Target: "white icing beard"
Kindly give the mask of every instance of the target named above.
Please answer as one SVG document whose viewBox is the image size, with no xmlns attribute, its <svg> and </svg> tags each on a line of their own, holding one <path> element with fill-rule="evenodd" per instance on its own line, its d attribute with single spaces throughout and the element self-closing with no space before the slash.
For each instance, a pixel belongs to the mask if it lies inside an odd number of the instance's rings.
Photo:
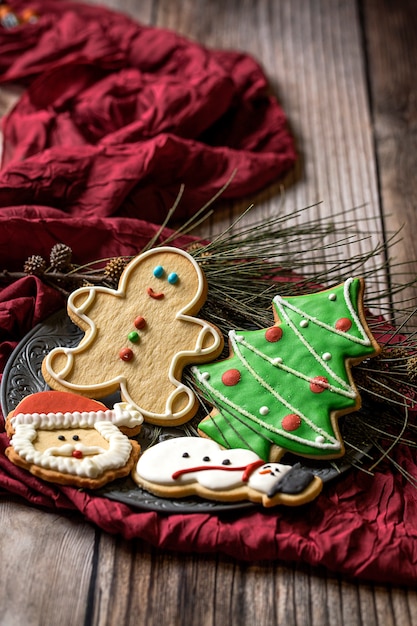
<svg viewBox="0 0 417 626">
<path fill-rule="evenodd" d="M 274 463 L 267 463 L 252 472 L 248 482 L 243 482 L 242 478 L 245 467 L 260 460 L 256 453 L 243 449 L 222 450 L 216 442 L 207 439 L 194 437 L 178 437 L 161 442 L 146 450 L 137 462 L 136 473 L 146 481 L 169 486 L 178 486 L 196 482 L 202 486 L 215 491 L 222 491 L 247 485 L 263 493 L 268 493 L 279 477 L 284 475 L 291 467 Z M 183 474 L 177 478 L 172 478 L 176 471 L 196 469 Z M 217 468 L 199 470 L 200 467 Z M 222 465 L 225 460 L 231 462 L 226 465 Z M 233 470 L 233 466 L 240 469 Z M 184 453 L 190 455 L 184 457 Z"/>
<path fill-rule="evenodd" d="M 15 432 L 10 442 L 18 455 L 27 462 L 38 466 L 42 468 L 76 476 L 90 478 L 95 478 L 102 475 L 105 471 L 125 466 L 131 454 L 131 444 L 128 438 L 114 425 L 108 422 L 96 422 L 93 426 L 110 445 L 107 450 L 98 446 L 86 446 L 80 442 L 66 443 L 61 446 L 53 446 L 43 451 L 36 450 L 37 430 L 33 424 L 17 424 Z M 84 458 L 78 459 L 71 456 L 74 450 L 82 452 Z"/>
</svg>

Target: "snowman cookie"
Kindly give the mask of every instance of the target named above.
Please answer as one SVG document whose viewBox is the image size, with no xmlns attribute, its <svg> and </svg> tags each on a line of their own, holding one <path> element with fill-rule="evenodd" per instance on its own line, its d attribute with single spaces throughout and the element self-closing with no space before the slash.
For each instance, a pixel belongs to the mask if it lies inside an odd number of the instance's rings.
<svg viewBox="0 0 417 626">
<path fill-rule="evenodd" d="M 86 333 L 77 347 L 60 347 L 53 349 L 44 360 L 42 370 L 46 382 L 52 389 L 69 391 L 90 397 L 100 398 L 119 390 L 123 400 L 137 407 L 146 422 L 159 425 L 175 425 L 185 423 L 195 414 L 198 404 L 193 391 L 181 382 L 183 368 L 189 363 L 204 363 L 217 357 L 223 349 L 223 337 L 216 327 L 194 316 L 204 303 L 207 291 L 205 277 L 196 261 L 184 251 L 175 248 L 161 247 L 146 252 L 133 259 L 124 270 L 117 290 L 96 286 L 82 287 L 71 294 L 68 301 L 68 315 Z"/>
<path fill-rule="evenodd" d="M 121 431 L 135 432 L 142 423 L 142 417 L 135 408 L 124 403 L 115 404 L 113 409 L 108 409 L 104 404 L 71 393 L 55 391 L 48 391 L 33 394 L 24 398 L 6 419 L 6 430 L 10 440 L 10 445 L 5 452 L 11 462 L 27 470 L 34 475 L 49 482 L 91 489 L 98 488 L 115 479 L 128 475 L 137 461 L 140 451 L 140 445 Z"/>
<path fill-rule="evenodd" d="M 179 437 L 165 440 L 147 449 L 141 456 L 132 473 L 133 480 L 144 489 L 158 496 L 174 499 L 194 495 L 211 500 L 223 502 L 231 502 L 248 500 L 269 507 L 281 504 L 289 506 L 301 505 L 314 499 L 322 489 L 322 480 L 310 472 L 297 466 L 293 466 L 276 463 L 267 463 L 254 453 L 244 449 L 225 450 L 213 441 L 204 438 L 192 437 Z"/>
</svg>

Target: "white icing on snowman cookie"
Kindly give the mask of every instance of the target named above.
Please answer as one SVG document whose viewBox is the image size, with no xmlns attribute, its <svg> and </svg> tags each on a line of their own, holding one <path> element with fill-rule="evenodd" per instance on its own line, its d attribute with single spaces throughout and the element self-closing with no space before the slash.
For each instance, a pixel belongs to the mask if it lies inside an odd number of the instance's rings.
<svg viewBox="0 0 417 626">
<path fill-rule="evenodd" d="M 136 469 L 136 474 L 147 481 L 169 486 L 180 485 L 195 482 L 208 489 L 216 491 L 228 490 L 247 485 L 263 493 L 268 493 L 275 483 L 290 470 L 292 466 L 275 463 L 265 463 L 254 453 L 248 450 L 240 449 L 223 450 L 213 441 L 201 438 L 191 437 L 180 437 L 164 441 L 145 451 L 139 460 Z"/>
</svg>

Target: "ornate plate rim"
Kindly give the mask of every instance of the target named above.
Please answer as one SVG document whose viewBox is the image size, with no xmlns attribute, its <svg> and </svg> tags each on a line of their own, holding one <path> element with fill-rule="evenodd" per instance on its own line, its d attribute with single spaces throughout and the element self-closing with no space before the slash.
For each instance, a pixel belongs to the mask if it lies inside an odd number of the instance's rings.
<svg viewBox="0 0 417 626">
<path fill-rule="evenodd" d="M 80 340 L 82 332 L 69 318 L 65 309 L 61 309 L 30 330 L 14 349 L 7 362 L 2 376 L 0 395 L 2 411 L 5 419 L 8 414 L 24 396 L 34 392 L 50 389 L 42 377 L 40 366 L 44 356 L 50 349 L 47 339 L 52 343 L 59 345 L 71 346 Z M 222 503 L 191 497 L 174 500 L 157 497 L 136 485 L 131 478 L 127 477 L 111 483 L 100 489 L 92 491 L 90 493 L 126 504 L 138 509 L 168 513 L 209 513 L 213 514 L 238 511 L 257 507 L 251 502 L 242 502 Z M 296 461 L 300 462 L 322 478 L 323 482 L 327 482 L 340 476 L 350 469 L 351 464 L 342 462 L 338 468 L 331 467 L 328 461 L 317 461 L 311 462 L 307 459 L 297 458 Z M 39 363 L 32 363 L 32 360 L 24 356 L 37 341 L 39 341 L 37 358 L 41 359 Z M 12 386 L 14 369 L 22 378 L 22 387 Z M 100 400 L 110 405 L 116 401 L 115 395 Z M 15 403 L 10 397 L 11 387 L 18 396 Z M 31 384 L 35 387 L 35 391 L 24 392 Z M 176 429 L 168 429 L 171 433 Z"/>
</svg>

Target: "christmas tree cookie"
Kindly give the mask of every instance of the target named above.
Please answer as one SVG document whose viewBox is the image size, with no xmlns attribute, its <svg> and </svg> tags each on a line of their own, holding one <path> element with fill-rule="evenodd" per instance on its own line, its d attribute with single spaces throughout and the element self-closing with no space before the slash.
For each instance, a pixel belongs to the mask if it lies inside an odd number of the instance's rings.
<svg viewBox="0 0 417 626">
<path fill-rule="evenodd" d="M 287 450 L 304 457 L 333 458 L 343 455 L 344 448 L 338 427 L 338 417 L 360 408 L 360 397 L 352 377 L 351 366 L 377 354 L 380 350 L 366 323 L 362 304 L 364 285 L 362 279 L 351 279 L 332 289 L 308 295 L 286 297 L 276 296 L 273 301 L 275 324 L 269 328 L 252 331 L 230 331 L 229 336 L 230 356 L 225 360 L 191 368 L 197 383 L 206 399 L 216 408 L 199 425 L 200 434 L 213 440 L 225 448 L 245 448 L 253 451 L 263 459 L 278 461 Z"/>
</svg>

